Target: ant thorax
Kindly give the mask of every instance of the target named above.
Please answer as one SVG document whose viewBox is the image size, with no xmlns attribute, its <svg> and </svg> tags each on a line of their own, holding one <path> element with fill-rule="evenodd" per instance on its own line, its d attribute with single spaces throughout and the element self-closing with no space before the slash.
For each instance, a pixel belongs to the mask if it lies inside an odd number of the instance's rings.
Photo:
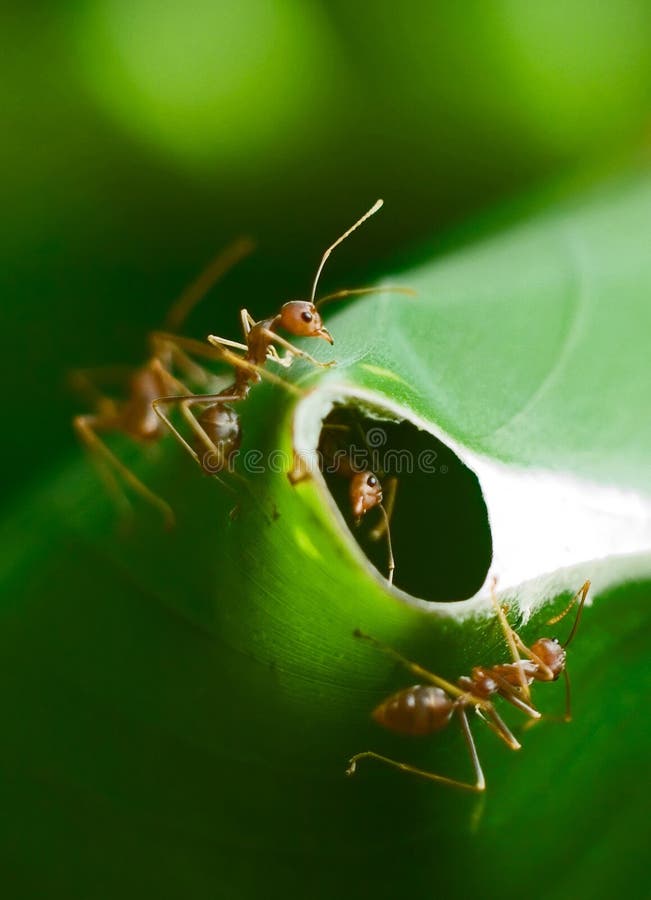
<svg viewBox="0 0 651 900">
<path fill-rule="evenodd" d="M 483 699 L 487 699 L 498 691 L 498 686 L 490 671 L 479 667 L 474 667 L 471 672 L 471 677 L 463 676 L 458 679 L 459 686 L 473 695 Z"/>
<path fill-rule="evenodd" d="M 247 338 L 247 350 L 246 359 L 258 366 L 264 366 L 266 361 L 269 347 L 269 343 L 268 332 L 274 329 L 275 318 L 268 318 L 258 322 L 250 328 Z M 256 378 L 251 378 L 251 380 L 260 380 L 259 376 Z"/>
</svg>

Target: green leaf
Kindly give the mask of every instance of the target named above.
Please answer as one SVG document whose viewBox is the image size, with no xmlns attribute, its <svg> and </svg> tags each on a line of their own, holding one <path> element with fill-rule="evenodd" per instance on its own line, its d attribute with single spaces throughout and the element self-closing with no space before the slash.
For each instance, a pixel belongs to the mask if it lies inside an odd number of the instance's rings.
<svg viewBox="0 0 651 900">
<path fill-rule="evenodd" d="M 651 686 L 646 662 L 651 533 L 651 423 L 647 420 L 651 180 L 641 177 L 603 189 L 429 261 L 389 279 L 418 289 L 415 300 L 383 293 L 329 315 L 339 366 L 323 372 L 296 365 L 289 374 L 307 394 L 299 401 L 268 383 L 255 389 L 242 409 L 243 453 L 261 451 L 264 470 L 231 482 L 239 494 L 237 515 L 229 516 L 234 496 L 194 466 L 170 441 L 151 462 L 118 441 L 118 452 L 175 507 L 178 528 L 165 534 L 152 512 L 138 505 L 135 525 L 125 537 L 112 531 L 112 514 L 87 460 L 79 459 L 29 496 L 7 523 L 2 537 L 2 706 L 5 724 L 0 763 L 6 778 L 2 840 L 5 882 L 12 896 L 279 897 L 294 893 L 315 896 L 611 896 L 616 889 L 641 897 L 647 804 L 641 792 L 650 739 L 641 706 Z M 512 753 L 476 720 L 472 722 L 489 789 L 479 798 L 366 762 L 352 780 L 343 775 L 350 755 L 369 748 L 455 778 L 472 777 L 459 728 L 414 741 L 383 731 L 368 718 L 373 706 L 415 677 L 352 634 L 359 627 L 448 679 L 509 657 L 486 594 L 493 573 L 530 643 L 585 577 L 593 578 L 595 598 L 568 653 L 576 715 L 569 726 L 550 721 L 524 731 L 518 711 L 504 713 L 524 745 Z M 401 476 L 393 521 L 397 588 L 385 582 L 383 549 L 372 547 L 363 528 L 358 545 L 320 472 L 293 486 L 286 470 L 315 449 L 332 404 L 348 405 L 364 429 L 379 428 L 389 449 L 436 451 L 437 472 Z M 553 715 L 563 711 L 563 687 L 542 684 L 533 692 L 537 704 Z M 270 451 L 283 453 L 280 465 L 271 466 Z"/>
</svg>

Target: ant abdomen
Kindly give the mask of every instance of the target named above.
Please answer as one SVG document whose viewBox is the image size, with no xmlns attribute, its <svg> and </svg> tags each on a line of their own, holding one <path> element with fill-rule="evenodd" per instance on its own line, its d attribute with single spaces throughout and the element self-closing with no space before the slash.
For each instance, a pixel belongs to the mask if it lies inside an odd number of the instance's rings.
<svg viewBox="0 0 651 900">
<path fill-rule="evenodd" d="M 417 736 L 426 735 L 444 728 L 449 722 L 455 707 L 454 703 L 442 688 L 434 686 L 415 685 L 392 694 L 371 713 L 376 722 L 384 727 L 397 733 Z"/>
<path fill-rule="evenodd" d="M 149 365 L 145 365 L 135 371 L 130 380 L 130 391 L 129 398 L 124 405 L 122 413 L 123 427 L 125 432 L 138 440 L 146 442 L 155 441 L 162 437 L 166 429 L 152 407 L 152 402 L 166 392 L 166 386 L 162 377 L 157 370 Z"/>
<path fill-rule="evenodd" d="M 215 452 L 206 450 L 205 444 L 197 440 L 195 448 L 199 454 L 203 468 L 210 473 L 222 471 L 229 465 L 235 452 L 239 449 L 241 441 L 241 430 L 239 416 L 231 407 L 218 403 L 206 407 L 197 419 L 199 424 L 214 446 Z"/>
</svg>

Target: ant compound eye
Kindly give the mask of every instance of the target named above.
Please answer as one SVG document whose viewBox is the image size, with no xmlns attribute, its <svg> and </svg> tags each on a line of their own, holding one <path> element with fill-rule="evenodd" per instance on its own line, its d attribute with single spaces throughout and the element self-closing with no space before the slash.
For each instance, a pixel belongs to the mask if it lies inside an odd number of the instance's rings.
<svg viewBox="0 0 651 900">
<path fill-rule="evenodd" d="M 313 319 L 313 314 L 307 310 L 303 312 L 302 311 L 301 316 L 302 320 L 306 322 L 307 323 L 311 322 Z"/>
<path fill-rule="evenodd" d="M 367 485 L 371 487 L 375 487 L 377 485 L 378 481 L 376 477 L 377 476 L 371 475 L 367 478 Z"/>
</svg>

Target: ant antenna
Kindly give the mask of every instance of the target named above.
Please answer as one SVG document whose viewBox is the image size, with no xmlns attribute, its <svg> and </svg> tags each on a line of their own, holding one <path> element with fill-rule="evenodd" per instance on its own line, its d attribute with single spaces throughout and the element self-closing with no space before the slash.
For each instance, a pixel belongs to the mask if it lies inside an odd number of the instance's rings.
<svg viewBox="0 0 651 900">
<path fill-rule="evenodd" d="M 388 559 L 388 572 L 387 579 L 390 584 L 393 584 L 393 579 L 395 567 L 395 561 L 392 548 L 392 544 L 390 530 L 389 516 L 384 506 L 380 502 L 379 507 L 384 518 L 386 535 Z"/>
<path fill-rule="evenodd" d="M 362 224 L 382 207 L 384 200 L 378 199 L 374 205 L 343 234 L 327 249 L 323 255 L 314 280 L 310 301 L 314 302 L 315 295 L 318 282 L 325 263 L 333 250 L 340 244 Z"/>
<path fill-rule="evenodd" d="M 165 330 L 174 331 L 178 329 L 194 308 L 217 281 L 232 267 L 241 259 L 251 253 L 255 245 L 252 239 L 243 237 L 230 244 L 213 259 L 196 278 L 182 293 L 170 309 L 167 315 L 163 326 Z"/>
<path fill-rule="evenodd" d="M 563 673 L 565 684 L 565 708 L 564 721 L 569 723 L 572 719 L 571 708 L 571 686 L 567 668 L 563 668 Z"/>
<path fill-rule="evenodd" d="M 548 624 L 554 624 L 562 619 L 570 610 L 580 596 L 579 604 L 576 617 L 568 637 L 562 646 L 566 648 L 575 636 L 581 617 L 584 605 L 591 583 L 588 579 L 574 596 L 564 611 L 559 615 L 553 618 Z"/>
<path fill-rule="evenodd" d="M 417 296 L 417 291 L 411 288 L 391 286 L 380 286 L 365 288 L 340 290 L 332 294 L 326 295 L 313 303 L 318 310 L 326 303 L 347 298 L 351 296 L 356 296 L 375 293 L 385 293 L 383 292 L 397 293 L 413 297 Z"/>
<path fill-rule="evenodd" d="M 417 676 L 439 687 L 445 691 L 452 697 L 456 699 L 467 698 L 470 694 L 458 686 L 429 671 L 423 667 L 405 657 L 396 650 L 357 628 L 353 632 L 354 637 L 367 642 Z M 477 709 L 487 709 L 493 706 L 488 701 L 472 695 L 473 706 Z"/>
<path fill-rule="evenodd" d="M 496 593 L 498 579 L 495 575 L 490 584 L 491 601 L 501 626 L 508 647 L 513 661 L 517 668 L 518 676 L 522 693 L 527 703 L 529 703 L 531 698 L 529 686 L 523 669 L 521 665 L 521 658 L 514 637 L 513 630 L 510 626 L 506 617 L 506 613 L 498 601 Z"/>
</svg>

